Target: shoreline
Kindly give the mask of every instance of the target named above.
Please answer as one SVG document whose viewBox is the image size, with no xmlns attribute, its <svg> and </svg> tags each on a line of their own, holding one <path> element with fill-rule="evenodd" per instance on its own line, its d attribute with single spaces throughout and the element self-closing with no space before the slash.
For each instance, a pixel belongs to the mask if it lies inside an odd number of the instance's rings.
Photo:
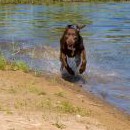
<svg viewBox="0 0 130 130">
<path fill-rule="evenodd" d="M 0 118 L 2 121 L 0 125 L 2 129 L 0 130 L 6 130 L 9 128 L 24 130 L 38 130 L 36 129 L 55 130 L 61 129 L 70 130 L 74 130 L 77 128 L 81 130 L 126 130 L 130 129 L 130 116 L 117 109 L 116 107 L 110 104 L 90 93 L 83 90 L 83 88 L 72 83 L 66 81 L 58 76 L 49 76 L 45 74 L 41 76 L 37 76 L 33 73 L 25 73 L 21 71 L 12 71 L 6 70 L 8 71 L 0 71 Z M 114 121 L 114 126 L 113 124 Z"/>
<path fill-rule="evenodd" d="M 0 3 L 1 5 L 5 5 L 14 4 L 14 5 L 19 4 L 30 4 L 34 5 L 34 4 L 38 5 L 49 4 L 47 5 L 51 4 L 50 5 L 58 3 L 82 3 L 86 2 L 87 3 L 96 3 L 111 2 L 128 2 L 130 1 L 124 0 L 110 0 L 112 1 L 106 0 L 48 0 L 50 1 L 46 0 L 45 1 L 31 0 L 30 1 L 28 0 L 21 1 L 23 0 L 19 1 L 15 0 L 8 0 L 4 1 L 6 0 L 1 0 Z"/>
<path fill-rule="evenodd" d="M 59 80 L 58 83 L 61 84 L 59 83 L 64 82 L 64 86 L 66 86 L 66 82 L 68 84 L 74 84 L 72 86 L 74 85 L 74 87 L 73 87 L 69 86 L 70 89 L 72 89 L 72 91 L 79 91 L 80 89 L 80 93 L 84 95 L 85 97 L 89 96 L 87 97 L 91 99 L 89 100 L 93 100 L 101 103 L 104 104 L 109 107 L 112 108 L 116 109 L 118 112 L 130 118 L 130 113 L 129 113 L 126 111 L 111 103 L 107 101 L 98 95 L 96 95 L 90 92 L 86 89 L 84 89 L 82 85 L 80 85 L 73 83 L 70 81 L 68 81 L 64 79 L 59 75 L 57 75 L 53 74 L 49 76 L 48 74 L 48 77 L 45 73 L 45 76 L 43 73 L 43 77 L 47 79 L 47 80 L 52 77 L 54 76 Z"/>
</svg>

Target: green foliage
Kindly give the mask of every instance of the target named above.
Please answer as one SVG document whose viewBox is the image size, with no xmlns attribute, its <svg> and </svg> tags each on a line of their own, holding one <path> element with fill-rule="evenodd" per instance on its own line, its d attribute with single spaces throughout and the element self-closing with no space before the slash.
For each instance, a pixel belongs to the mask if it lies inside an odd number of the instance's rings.
<svg viewBox="0 0 130 130">
<path fill-rule="evenodd" d="M 0 70 L 5 70 L 6 68 L 6 62 L 5 58 L 1 55 L 0 56 Z"/>
<path fill-rule="evenodd" d="M 29 70 L 29 67 L 25 62 L 21 61 L 17 61 L 10 63 L 9 64 L 1 53 L 0 55 L 0 70 L 7 70 L 5 69 L 9 70 L 7 69 L 11 70 L 15 70 L 13 71 L 17 70 L 21 70 L 25 72 L 29 72 L 30 68 Z"/>
<path fill-rule="evenodd" d="M 25 72 L 29 72 L 29 67 L 25 62 L 21 61 L 17 61 L 13 63 L 11 63 L 11 70 L 21 70 Z"/>
</svg>

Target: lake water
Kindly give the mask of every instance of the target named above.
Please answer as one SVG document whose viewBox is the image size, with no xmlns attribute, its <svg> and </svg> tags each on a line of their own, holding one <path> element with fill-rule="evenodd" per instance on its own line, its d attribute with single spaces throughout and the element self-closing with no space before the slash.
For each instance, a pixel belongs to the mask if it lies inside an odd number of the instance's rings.
<svg viewBox="0 0 130 130">
<path fill-rule="evenodd" d="M 122 3 L 79 3 L 75 3 L 64 3 L 37 5 L 0 5 L 0 48 L 2 53 L 10 60 L 22 60 L 29 64 L 32 68 L 43 72 L 49 73 L 60 74 L 60 63 L 58 58 L 59 54 L 59 40 L 62 34 L 64 29 L 67 24 L 75 24 L 80 23 L 88 25 L 80 32 L 84 39 L 84 44 L 86 48 L 87 54 L 88 64 L 87 69 L 83 76 L 75 80 L 76 76 L 73 81 L 78 83 L 76 84 L 82 84 L 85 89 L 99 96 L 109 102 L 115 105 L 126 112 L 130 114 L 130 2 Z"/>
</svg>

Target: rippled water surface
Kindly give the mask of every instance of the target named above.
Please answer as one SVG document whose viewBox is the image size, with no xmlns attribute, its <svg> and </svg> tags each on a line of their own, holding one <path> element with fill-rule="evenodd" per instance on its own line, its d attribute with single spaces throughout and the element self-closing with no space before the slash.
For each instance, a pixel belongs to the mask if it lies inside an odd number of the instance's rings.
<svg viewBox="0 0 130 130">
<path fill-rule="evenodd" d="M 130 113 L 130 3 L 102 3 L 98 4 L 86 3 L 59 3 L 61 4 L 39 5 L 14 5 L 0 6 L 0 47 L 1 51 L 8 59 L 13 60 L 23 60 L 33 68 L 44 72 L 60 74 L 60 65 L 58 57 L 59 57 L 59 40 L 63 32 L 64 28 L 67 24 L 73 24 L 81 23 L 88 25 L 80 32 L 84 39 L 84 44 L 86 48 L 87 53 L 88 63 L 87 69 L 83 76 L 78 79 L 74 78 L 74 81 L 80 84 L 83 84 L 84 88 L 94 93 L 99 95 L 107 101 L 114 104 L 129 113 Z"/>
</svg>

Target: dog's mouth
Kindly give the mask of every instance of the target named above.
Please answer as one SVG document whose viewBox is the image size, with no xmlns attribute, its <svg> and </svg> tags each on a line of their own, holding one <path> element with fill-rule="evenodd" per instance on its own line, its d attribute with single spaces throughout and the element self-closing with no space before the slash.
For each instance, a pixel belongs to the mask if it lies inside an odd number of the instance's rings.
<svg viewBox="0 0 130 130">
<path fill-rule="evenodd" d="M 70 50 L 74 51 L 75 49 L 74 45 L 69 45 L 67 46 L 68 50 Z"/>
</svg>

